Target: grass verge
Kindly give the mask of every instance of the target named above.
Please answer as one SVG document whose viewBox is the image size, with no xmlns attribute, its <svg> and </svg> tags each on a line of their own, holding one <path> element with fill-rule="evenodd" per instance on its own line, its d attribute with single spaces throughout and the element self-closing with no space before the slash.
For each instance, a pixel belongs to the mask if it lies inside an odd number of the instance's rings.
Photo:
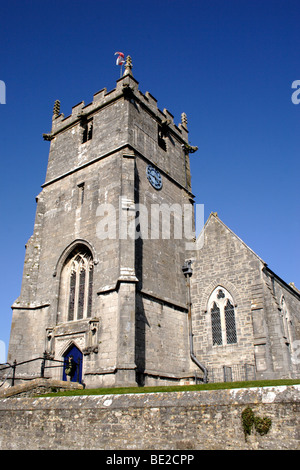
<svg viewBox="0 0 300 470">
<path fill-rule="evenodd" d="M 300 379 L 283 379 L 281 380 L 248 381 L 238 382 L 208 383 L 209 384 L 189 385 L 163 386 L 147 387 L 131 387 L 109 388 L 84 389 L 80 390 L 69 390 L 43 394 L 42 397 L 47 396 L 51 397 L 56 396 L 67 396 L 90 395 L 99 395 L 122 394 L 151 393 L 161 393 L 174 392 L 191 391 L 214 390 L 240 388 L 263 387 L 270 386 L 291 385 L 300 384 Z"/>
</svg>

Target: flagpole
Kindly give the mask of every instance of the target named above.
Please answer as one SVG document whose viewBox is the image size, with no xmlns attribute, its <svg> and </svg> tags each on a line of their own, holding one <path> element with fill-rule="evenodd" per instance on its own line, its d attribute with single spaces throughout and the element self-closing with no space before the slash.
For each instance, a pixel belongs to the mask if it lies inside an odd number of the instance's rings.
<svg viewBox="0 0 300 470">
<path fill-rule="evenodd" d="M 118 56 L 116 63 L 118 65 L 120 65 L 120 79 L 122 76 L 123 69 L 122 68 L 124 61 L 125 63 L 124 58 L 124 53 L 120 52 L 115 52 L 115 55 L 119 55 Z"/>
</svg>

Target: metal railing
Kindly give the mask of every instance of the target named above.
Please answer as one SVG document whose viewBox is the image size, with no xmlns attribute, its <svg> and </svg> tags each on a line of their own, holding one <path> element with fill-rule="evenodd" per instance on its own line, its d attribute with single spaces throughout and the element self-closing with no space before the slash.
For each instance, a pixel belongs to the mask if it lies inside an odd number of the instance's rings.
<svg viewBox="0 0 300 470">
<path fill-rule="evenodd" d="M 45 352 L 42 357 L 39 357 L 25 361 L 19 362 L 15 360 L 11 365 L 10 363 L 0 364 L 0 382 L 3 378 L 2 371 L 8 370 L 8 373 L 4 380 L 0 384 L 0 388 L 7 380 L 11 380 L 11 386 L 14 386 L 17 379 L 24 379 L 27 377 L 16 377 L 16 373 L 17 367 L 30 363 L 38 361 L 41 361 L 40 368 L 40 374 L 35 376 L 35 378 L 45 378 L 45 370 L 48 369 L 59 368 L 66 369 L 68 362 L 65 360 L 60 360 L 54 359 Z M 79 377 L 79 373 L 80 361 L 79 361 L 74 364 L 77 369 L 77 377 Z M 60 365 L 46 365 L 47 361 L 58 363 Z M 11 378 L 9 376 L 11 371 Z"/>
<path fill-rule="evenodd" d="M 252 380 L 256 380 L 256 367 L 252 364 L 245 363 L 243 364 L 237 364 L 229 366 L 224 365 L 219 367 L 208 367 L 208 383 L 225 382 L 248 381 Z M 195 383 L 203 383 L 202 376 L 200 376 L 199 371 L 195 371 Z"/>
<path fill-rule="evenodd" d="M 67 360 L 60 360 L 54 359 L 45 352 L 42 357 L 38 357 L 30 360 L 19 362 L 15 361 L 11 364 L 8 363 L 0 364 L 0 388 L 7 380 L 11 380 L 11 386 L 14 386 L 17 379 L 29 379 L 23 376 L 19 377 L 16 377 L 17 367 L 30 363 L 40 361 L 40 371 L 39 375 L 35 375 L 34 378 L 45 378 L 45 369 L 61 368 L 65 370 L 67 368 L 68 364 Z M 242 364 L 238 364 L 229 366 L 224 365 L 217 368 L 215 367 L 208 367 L 208 383 L 244 381 L 256 380 L 256 370 L 255 365 L 246 363 Z M 195 383 L 203 383 L 203 376 L 199 370 L 195 370 Z M 80 361 L 74 363 L 77 374 L 77 378 L 79 375 Z M 47 360 L 51 363 L 59 363 L 56 365 L 48 365 Z M 5 378 L 3 373 L 6 369 L 8 372 Z"/>
</svg>

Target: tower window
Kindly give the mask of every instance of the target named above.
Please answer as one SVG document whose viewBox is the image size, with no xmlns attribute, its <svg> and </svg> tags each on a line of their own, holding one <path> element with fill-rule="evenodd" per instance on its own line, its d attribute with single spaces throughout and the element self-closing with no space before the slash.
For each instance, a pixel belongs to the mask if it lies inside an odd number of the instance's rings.
<svg viewBox="0 0 300 470">
<path fill-rule="evenodd" d="M 92 119 L 88 121 L 83 125 L 83 132 L 82 139 L 82 143 L 84 143 L 92 139 L 93 131 L 93 121 Z"/>
<path fill-rule="evenodd" d="M 233 344 L 237 343 L 237 338 L 235 314 L 234 302 L 230 294 L 223 288 L 219 286 L 213 292 L 210 297 L 208 304 L 208 310 L 210 313 L 211 321 L 212 339 L 213 345 L 220 345 Z"/>
<path fill-rule="evenodd" d="M 166 138 L 165 132 L 162 126 L 158 126 L 158 144 L 160 148 L 162 148 L 165 152 L 167 149 L 166 141 L 165 136 Z"/>
<path fill-rule="evenodd" d="M 85 187 L 85 183 L 83 183 L 85 182 L 81 183 L 77 185 L 78 189 L 78 204 L 79 206 L 83 204 L 84 200 L 84 193 Z"/>
<path fill-rule="evenodd" d="M 87 251 L 80 251 L 76 250 L 68 259 L 62 271 L 61 284 L 61 296 L 60 298 L 63 305 L 62 309 L 65 310 L 64 318 L 68 321 L 78 320 L 91 317 L 92 313 L 92 298 L 93 276 L 93 262 L 91 254 Z"/>
</svg>

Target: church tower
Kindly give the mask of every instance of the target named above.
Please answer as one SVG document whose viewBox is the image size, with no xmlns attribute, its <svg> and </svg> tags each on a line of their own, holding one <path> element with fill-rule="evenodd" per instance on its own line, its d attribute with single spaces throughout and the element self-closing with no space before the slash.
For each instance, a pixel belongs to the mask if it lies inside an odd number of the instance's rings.
<svg viewBox="0 0 300 470">
<path fill-rule="evenodd" d="M 82 102 L 73 107 L 71 115 L 65 117 L 60 111 L 60 102 L 56 100 L 53 112 L 51 132 L 43 137 L 51 143 L 46 178 L 37 200 L 36 216 L 33 234 L 27 243 L 21 292 L 13 307 L 13 316 L 8 361 L 25 361 L 43 356 L 58 361 L 66 361 L 72 356 L 80 365 L 76 378 L 88 387 L 124 385 L 148 385 L 178 381 L 190 373 L 190 362 L 187 317 L 187 295 L 185 278 L 182 269 L 186 256 L 186 219 L 193 211 L 189 162 L 189 152 L 196 150 L 189 146 L 186 116 L 182 115 L 181 123 L 176 126 L 169 111 L 158 109 L 156 99 L 149 93 L 142 94 L 132 73 L 131 57 L 127 57 L 124 75 L 117 81 L 115 89 L 109 92 L 104 88 L 94 95 L 92 103 L 86 105 Z M 17 379 L 28 379 L 39 375 L 39 366 L 33 362 L 17 368 Z M 61 379 L 66 379 L 66 368 L 47 368 L 46 376 Z"/>
</svg>

